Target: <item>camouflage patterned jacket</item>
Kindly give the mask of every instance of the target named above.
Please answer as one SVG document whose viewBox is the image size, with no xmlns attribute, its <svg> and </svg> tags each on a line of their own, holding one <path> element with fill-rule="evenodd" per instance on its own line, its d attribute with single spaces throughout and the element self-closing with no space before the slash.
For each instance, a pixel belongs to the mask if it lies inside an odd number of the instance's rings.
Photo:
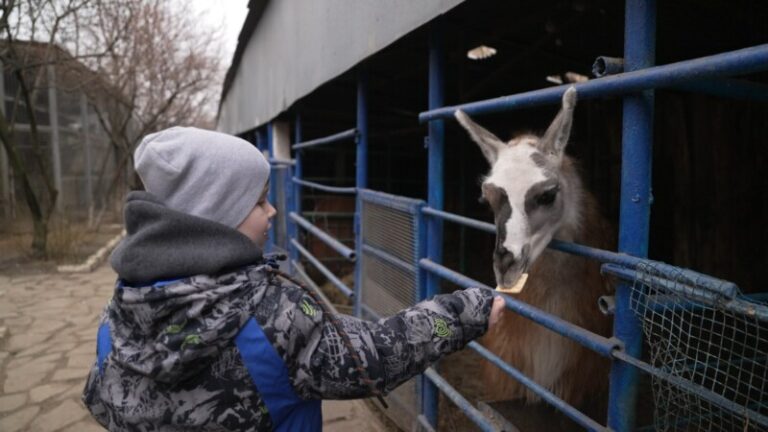
<svg viewBox="0 0 768 432">
<path fill-rule="evenodd" d="M 113 297 L 105 311 L 97 337 L 97 359 L 91 371 L 82 398 L 94 417 L 111 431 L 204 431 L 321 430 L 320 400 L 368 397 L 373 391 L 358 370 L 346 345 L 341 342 L 338 330 L 309 295 L 300 288 L 273 276 L 257 249 L 245 236 L 227 227 L 167 209 L 146 192 L 129 194 L 125 212 L 128 235 L 112 256 L 112 264 L 119 276 Z M 374 323 L 343 315 L 338 320 L 376 388 L 384 394 L 420 372 L 440 357 L 460 349 L 485 332 L 492 299 L 491 293 L 475 288 L 433 298 Z"/>
</svg>

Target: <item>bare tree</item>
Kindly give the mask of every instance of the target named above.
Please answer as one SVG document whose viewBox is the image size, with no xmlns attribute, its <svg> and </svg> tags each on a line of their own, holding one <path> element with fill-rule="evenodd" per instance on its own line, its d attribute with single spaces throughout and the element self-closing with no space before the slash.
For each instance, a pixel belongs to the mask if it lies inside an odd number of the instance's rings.
<svg viewBox="0 0 768 432">
<path fill-rule="evenodd" d="M 41 258 L 46 255 L 48 224 L 59 193 L 52 180 L 47 157 L 43 155 L 35 105 L 47 65 L 54 65 L 58 68 L 72 64 L 78 66 L 63 70 L 75 77 L 66 81 L 76 84 L 85 93 L 110 141 L 113 154 L 104 155 L 96 184 L 98 198 L 100 220 L 108 201 L 133 163 L 132 152 L 144 135 L 172 125 L 210 125 L 214 114 L 211 107 L 221 84 L 220 36 L 217 32 L 201 30 L 196 17 L 182 9 L 183 2 L 166 0 L 3 0 L 0 7 L 1 54 L 4 69 L 12 73 L 19 84 L 13 110 L 0 118 L 0 136 L 13 170 L 20 180 L 25 200 L 34 224 L 33 253 Z M 24 109 L 29 125 L 29 139 L 34 155 L 32 163 L 25 163 L 19 152 L 18 136 L 14 133 L 17 113 Z M 113 178 L 105 182 L 107 160 L 115 154 L 119 155 Z"/>
<path fill-rule="evenodd" d="M 4 39 L 0 52 L 4 70 L 10 72 L 18 84 L 13 109 L 0 115 L 0 137 L 15 174 L 20 177 L 24 198 L 33 220 L 33 254 L 39 257 L 46 256 L 48 224 L 59 194 L 53 183 L 47 161 L 41 150 L 42 143 L 38 127 L 39 123 L 37 107 L 41 84 L 50 65 L 59 63 L 63 64 L 77 60 L 60 49 L 56 42 L 66 33 L 63 28 L 76 29 L 81 26 L 78 17 L 94 4 L 92 0 L 47 1 L 39 0 L 18 1 L 12 0 L 3 0 L 0 6 L 0 33 Z M 25 163 L 19 152 L 18 136 L 15 132 L 16 120 L 22 110 L 25 114 L 29 129 L 29 142 L 32 148 L 32 163 Z M 38 44 L 18 41 L 20 37 L 33 41 L 43 39 L 46 43 Z M 32 178 L 39 178 L 42 188 L 36 186 Z"/>
<path fill-rule="evenodd" d="M 109 48 L 107 55 L 93 59 L 91 65 L 107 86 L 97 92 L 104 102 L 96 106 L 97 114 L 113 145 L 122 154 L 120 166 L 133 166 L 132 153 L 142 137 L 149 133 L 174 125 L 187 125 L 198 126 L 210 124 L 214 113 L 211 108 L 221 84 L 222 68 L 219 54 L 221 43 L 220 33 L 213 31 L 200 31 L 199 17 L 181 9 L 181 3 L 161 0 L 150 0 L 120 5 L 110 5 L 101 8 L 97 25 L 93 29 L 93 40 L 107 40 L 115 28 L 125 28 L 122 40 Z M 109 196 L 118 184 L 119 176 L 127 170 L 118 169 L 108 187 L 101 191 L 101 196 Z M 135 179 L 129 179 L 132 187 L 136 186 Z M 103 213 L 104 202 L 102 198 L 101 204 Z"/>
</svg>

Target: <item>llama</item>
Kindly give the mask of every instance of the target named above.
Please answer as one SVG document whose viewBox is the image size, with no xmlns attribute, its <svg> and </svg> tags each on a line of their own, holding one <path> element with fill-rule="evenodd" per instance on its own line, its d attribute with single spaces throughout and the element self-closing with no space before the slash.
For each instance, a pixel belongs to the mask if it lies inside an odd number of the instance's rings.
<svg viewBox="0 0 768 432">
<path fill-rule="evenodd" d="M 530 275 L 523 291 L 513 297 L 598 334 L 608 336 L 611 329 L 611 320 L 600 312 L 597 303 L 599 297 L 612 291 L 610 285 L 601 278 L 598 264 L 579 257 L 545 248 L 552 238 L 603 248 L 611 247 L 611 227 L 599 214 L 596 201 L 583 187 L 574 162 L 564 152 L 570 133 L 577 92 L 572 86 L 563 94 L 561 110 L 542 137 L 528 134 L 516 137 L 506 143 L 473 121 L 462 110 L 455 113 L 456 118 L 478 145 L 492 168 L 482 184 L 482 200 L 487 202 L 493 211 L 497 233 L 492 259 L 497 285 L 511 288 L 524 272 Z M 569 403 L 593 413 L 602 405 L 607 390 L 608 362 L 593 352 L 511 311 L 505 311 L 499 322 L 481 341 L 488 349 Z M 487 363 L 483 372 L 487 397 L 494 399 L 516 399 L 531 403 L 538 401 L 538 397 L 496 367 Z"/>
</svg>

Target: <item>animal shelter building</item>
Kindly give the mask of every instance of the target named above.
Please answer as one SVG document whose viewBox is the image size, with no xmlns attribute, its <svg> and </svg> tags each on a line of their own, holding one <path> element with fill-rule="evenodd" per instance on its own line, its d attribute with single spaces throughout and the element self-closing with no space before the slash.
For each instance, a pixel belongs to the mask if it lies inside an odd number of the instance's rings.
<svg viewBox="0 0 768 432">
<path fill-rule="evenodd" d="M 762 171 L 768 162 L 768 6 L 762 1 L 547 0 L 538 2 L 477 0 L 251 1 L 220 101 L 217 129 L 247 139 L 267 154 L 272 167 L 270 198 L 278 211 L 268 251 L 287 254 L 286 268 L 344 312 L 370 319 L 388 316 L 424 298 L 461 288 L 509 286 L 524 272 L 529 278 L 522 292 L 504 295 L 507 309 L 500 329 L 390 393 L 384 413 L 404 430 L 768 430 L 768 184 Z"/>
</svg>

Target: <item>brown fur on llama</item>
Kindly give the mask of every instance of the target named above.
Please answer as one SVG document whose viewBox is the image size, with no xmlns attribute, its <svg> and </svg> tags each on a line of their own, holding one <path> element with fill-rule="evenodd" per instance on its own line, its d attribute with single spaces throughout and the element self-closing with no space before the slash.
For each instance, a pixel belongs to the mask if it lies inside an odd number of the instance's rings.
<svg viewBox="0 0 768 432">
<path fill-rule="evenodd" d="M 504 287 L 512 287 L 524 272 L 530 275 L 522 292 L 513 297 L 598 334 L 608 336 L 611 329 L 611 320 L 600 312 L 597 301 L 600 296 L 611 292 L 611 287 L 600 275 L 598 262 L 545 248 L 552 238 L 608 249 L 611 245 L 612 229 L 599 213 L 596 201 L 583 187 L 574 162 L 564 152 L 569 137 L 576 100 L 576 90 L 570 87 L 563 96 L 562 108 L 543 136 L 521 135 L 505 143 L 490 132 L 475 123 L 464 112 L 456 111 L 457 119 L 479 146 L 492 168 L 482 184 L 483 198 L 492 208 L 497 229 L 496 245 L 493 254 L 493 266 L 497 284 Z M 569 403 L 594 414 L 606 395 L 609 367 L 608 361 L 591 351 L 509 310 L 505 310 L 500 320 L 483 339 L 482 343 L 501 358 Z M 492 399 L 519 399 L 529 402 L 538 402 L 538 397 L 489 362 L 484 369 L 486 396 Z"/>
</svg>

